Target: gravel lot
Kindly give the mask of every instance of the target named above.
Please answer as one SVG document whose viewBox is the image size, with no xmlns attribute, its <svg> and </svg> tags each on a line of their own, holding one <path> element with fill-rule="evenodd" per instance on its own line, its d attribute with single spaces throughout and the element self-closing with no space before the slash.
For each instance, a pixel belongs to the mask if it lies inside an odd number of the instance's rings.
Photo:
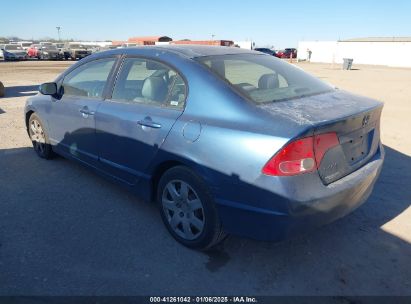
<svg viewBox="0 0 411 304">
<path fill-rule="evenodd" d="M 303 63 L 302 68 L 341 88 L 385 101 L 382 125 L 382 134 L 387 154 L 384 169 L 373 194 L 366 204 L 347 217 L 310 234 L 279 243 L 268 243 L 233 237 L 228 238 L 219 248 L 207 253 L 188 250 L 175 242 L 164 228 L 155 206 L 140 201 L 122 188 L 111 183 L 73 162 L 60 158 L 50 161 L 36 158 L 24 128 L 23 109 L 26 97 L 34 94 L 39 83 L 52 80 L 71 63 L 29 61 L 13 63 L 0 62 L 0 79 L 7 88 L 5 98 L 0 98 L 0 295 L 234 295 L 411 295 L 411 136 L 409 136 L 411 115 L 411 69 L 404 69 L 368 66 L 355 66 L 356 70 L 342 71 L 337 66 Z"/>
</svg>

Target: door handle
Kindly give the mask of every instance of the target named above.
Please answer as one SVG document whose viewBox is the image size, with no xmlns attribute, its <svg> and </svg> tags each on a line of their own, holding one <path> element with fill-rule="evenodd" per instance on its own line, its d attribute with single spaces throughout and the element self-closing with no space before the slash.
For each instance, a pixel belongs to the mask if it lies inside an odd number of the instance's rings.
<svg viewBox="0 0 411 304">
<path fill-rule="evenodd" d="M 95 112 L 93 111 L 88 111 L 90 110 L 86 107 L 84 107 L 78 111 L 82 114 L 83 117 L 87 118 L 87 117 L 95 114 Z"/>
<path fill-rule="evenodd" d="M 146 118 L 143 120 L 141 120 L 137 122 L 137 123 L 143 127 L 147 127 L 156 129 L 161 128 L 161 124 L 153 122 L 151 119 Z"/>
</svg>

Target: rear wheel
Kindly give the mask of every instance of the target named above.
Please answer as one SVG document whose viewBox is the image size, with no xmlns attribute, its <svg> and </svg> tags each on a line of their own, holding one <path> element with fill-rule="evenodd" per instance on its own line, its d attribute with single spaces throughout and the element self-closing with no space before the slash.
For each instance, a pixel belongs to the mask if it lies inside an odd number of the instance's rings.
<svg viewBox="0 0 411 304">
<path fill-rule="evenodd" d="M 0 80 L 0 97 L 4 97 L 5 93 L 5 88 L 2 82 Z"/>
<path fill-rule="evenodd" d="M 190 248 L 203 250 L 208 249 L 214 246 L 224 239 L 225 235 L 214 204 L 213 198 L 207 186 L 203 180 L 191 170 L 183 166 L 179 166 L 170 169 L 163 175 L 158 185 L 157 198 L 163 221 L 171 235 L 180 243 Z"/>
<path fill-rule="evenodd" d="M 46 159 L 51 159 L 54 155 L 53 151 L 43 125 L 39 117 L 34 112 L 30 117 L 29 122 L 29 126 L 28 126 L 30 138 L 32 142 L 34 150 L 39 157 Z"/>
</svg>

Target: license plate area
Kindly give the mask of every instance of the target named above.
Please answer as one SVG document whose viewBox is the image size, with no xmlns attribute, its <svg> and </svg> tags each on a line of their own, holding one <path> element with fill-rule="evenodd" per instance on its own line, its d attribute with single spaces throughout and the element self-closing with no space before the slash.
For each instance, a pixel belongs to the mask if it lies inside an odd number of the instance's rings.
<svg viewBox="0 0 411 304">
<path fill-rule="evenodd" d="M 369 154 L 371 149 L 371 145 L 373 141 L 375 130 L 367 128 L 368 129 L 363 129 L 345 136 L 343 140 L 342 147 L 347 161 L 350 166 L 354 165 L 366 158 Z M 340 140 L 341 143 L 341 137 Z"/>
</svg>

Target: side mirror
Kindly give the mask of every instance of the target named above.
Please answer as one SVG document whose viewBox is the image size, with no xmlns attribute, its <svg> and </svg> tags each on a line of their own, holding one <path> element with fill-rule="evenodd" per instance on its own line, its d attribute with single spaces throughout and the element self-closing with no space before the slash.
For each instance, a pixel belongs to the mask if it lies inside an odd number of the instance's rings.
<svg viewBox="0 0 411 304">
<path fill-rule="evenodd" d="M 57 84 L 54 82 L 48 82 L 50 83 L 45 83 L 41 84 L 39 88 L 39 92 L 44 95 L 57 95 Z"/>
</svg>

